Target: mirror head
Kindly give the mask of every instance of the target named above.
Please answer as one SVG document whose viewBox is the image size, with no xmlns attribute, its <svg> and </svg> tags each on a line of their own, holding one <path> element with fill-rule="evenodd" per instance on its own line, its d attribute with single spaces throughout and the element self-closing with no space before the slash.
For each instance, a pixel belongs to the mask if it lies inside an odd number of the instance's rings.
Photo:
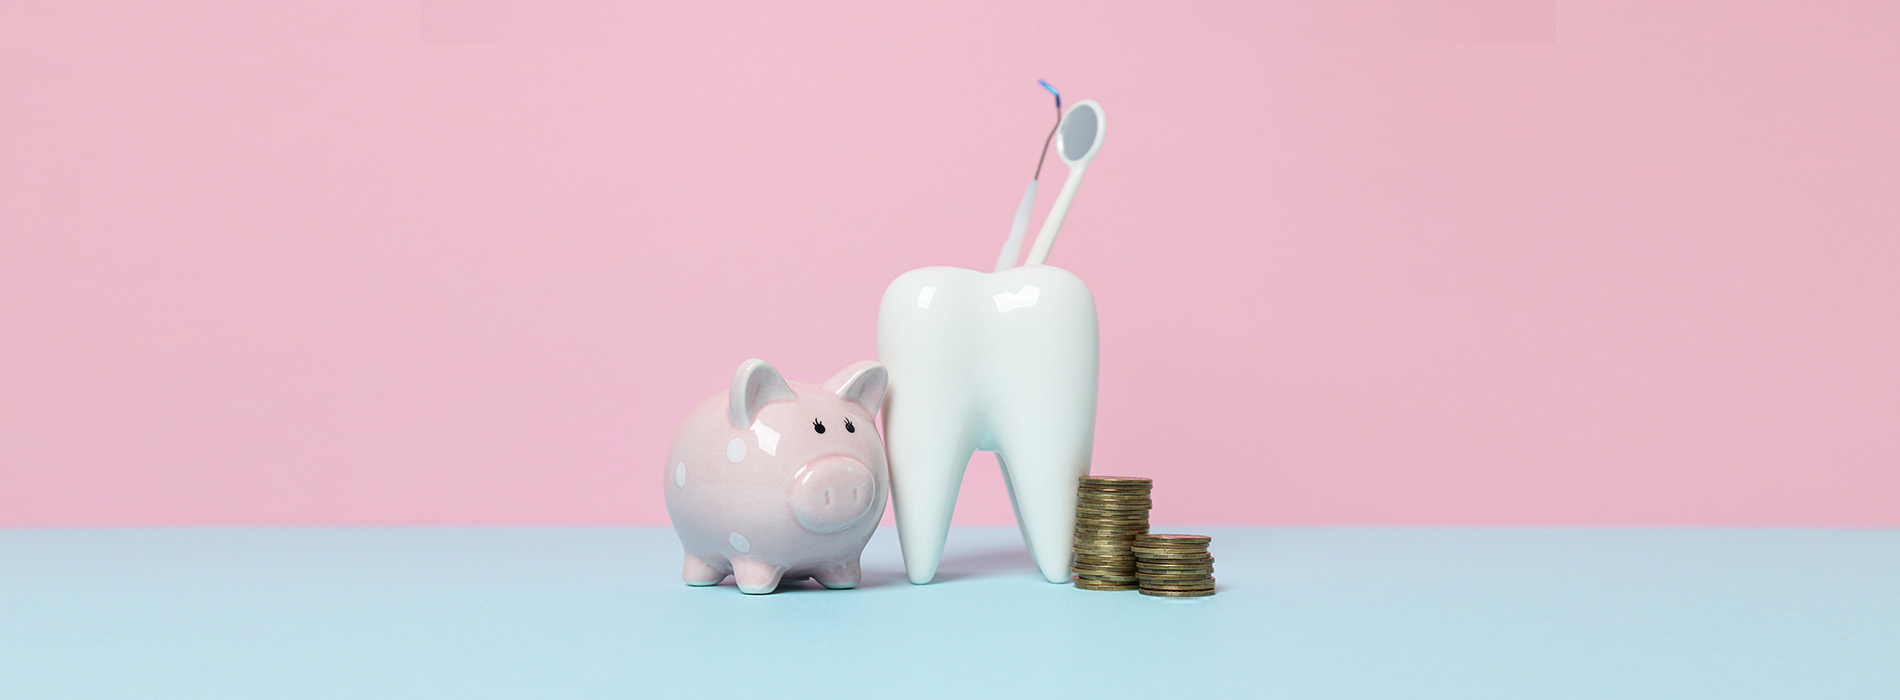
<svg viewBox="0 0 1900 700">
<path fill-rule="evenodd" d="M 1102 113 L 1098 104 L 1088 99 L 1074 105 L 1064 118 L 1058 136 L 1058 152 L 1064 160 L 1072 165 L 1088 160 L 1099 150 L 1103 137 Z"/>
</svg>

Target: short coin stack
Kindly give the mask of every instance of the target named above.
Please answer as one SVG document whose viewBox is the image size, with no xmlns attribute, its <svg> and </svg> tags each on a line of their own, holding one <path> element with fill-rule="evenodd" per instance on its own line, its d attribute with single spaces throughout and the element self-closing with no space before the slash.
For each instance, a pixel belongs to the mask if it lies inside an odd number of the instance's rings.
<svg viewBox="0 0 1900 700">
<path fill-rule="evenodd" d="M 1074 547 L 1075 559 L 1073 567 L 1075 587 L 1086 590 L 1115 591 L 1135 590 L 1137 586 L 1136 559 L 1129 547 L 1136 536 L 1147 532 L 1152 486 L 1150 478 L 1101 476 L 1080 478 L 1079 486 Z"/>
<path fill-rule="evenodd" d="M 1130 548 L 1135 557 L 1140 592 L 1144 595 L 1163 597 L 1201 597 L 1214 595 L 1213 558 L 1207 549 L 1212 538 L 1206 536 L 1177 534 L 1143 534 L 1135 537 Z"/>
</svg>

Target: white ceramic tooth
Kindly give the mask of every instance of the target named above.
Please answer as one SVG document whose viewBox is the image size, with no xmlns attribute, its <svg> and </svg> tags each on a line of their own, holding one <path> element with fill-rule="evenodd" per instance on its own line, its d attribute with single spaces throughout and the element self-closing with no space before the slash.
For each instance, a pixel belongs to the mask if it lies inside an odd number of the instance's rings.
<svg viewBox="0 0 1900 700">
<path fill-rule="evenodd" d="M 879 359 L 891 374 L 885 421 L 896 520 L 907 572 L 913 583 L 928 583 L 936 574 L 965 466 L 975 448 L 998 451 L 1024 538 L 1041 573 L 1052 582 L 1068 581 L 1077 478 L 1087 474 L 1091 458 L 1098 372 L 1097 320 L 1092 296 L 1080 279 L 1063 269 L 1034 264 L 991 274 L 944 266 L 914 270 L 893 281 L 886 293 L 879 314 Z"/>
</svg>

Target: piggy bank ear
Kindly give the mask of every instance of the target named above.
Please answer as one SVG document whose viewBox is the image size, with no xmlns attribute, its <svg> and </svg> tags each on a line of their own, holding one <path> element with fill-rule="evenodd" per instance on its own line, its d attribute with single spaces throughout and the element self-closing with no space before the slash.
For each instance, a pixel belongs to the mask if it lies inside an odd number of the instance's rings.
<svg viewBox="0 0 1900 700">
<path fill-rule="evenodd" d="M 774 401 L 793 399 L 794 394 L 777 369 L 761 359 L 750 359 L 741 364 L 732 380 L 729 397 L 728 416 L 731 423 L 739 429 L 749 428 L 764 405 Z"/>
<path fill-rule="evenodd" d="M 847 367 L 825 383 L 826 388 L 833 390 L 838 397 L 861 404 L 874 418 L 879 411 L 887 389 L 888 376 L 887 371 L 882 365 L 874 361 L 862 361 Z"/>
</svg>

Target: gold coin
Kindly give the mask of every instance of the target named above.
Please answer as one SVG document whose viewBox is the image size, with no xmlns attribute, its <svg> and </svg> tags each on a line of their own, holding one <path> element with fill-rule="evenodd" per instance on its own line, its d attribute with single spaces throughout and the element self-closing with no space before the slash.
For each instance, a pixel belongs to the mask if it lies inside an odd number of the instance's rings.
<svg viewBox="0 0 1900 700">
<path fill-rule="evenodd" d="M 1107 475 L 1090 475 L 1079 477 L 1079 483 L 1092 484 L 1152 484 L 1152 479 L 1145 477 L 1138 477 Z"/>
<path fill-rule="evenodd" d="M 1193 569 L 1156 570 L 1148 567 L 1143 567 L 1140 562 L 1136 562 L 1137 569 L 1145 575 L 1160 576 L 1204 576 L 1213 570 L 1213 566 L 1204 566 Z"/>
<path fill-rule="evenodd" d="M 1170 564 L 1182 566 L 1198 566 L 1211 565 L 1214 560 L 1211 556 L 1205 555 L 1190 557 L 1182 557 L 1162 558 L 1144 554 L 1135 551 L 1125 553 L 1147 564 Z"/>
<path fill-rule="evenodd" d="M 1203 551 L 1175 551 L 1163 552 L 1134 545 L 1128 548 L 1134 555 L 1163 562 L 1172 562 L 1182 560 L 1211 558 L 1211 553 Z"/>
<path fill-rule="evenodd" d="M 1215 590 L 1193 591 L 1160 591 L 1145 589 L 1140 589 L 1141 594 L 1145 595 L 1158 597 L 1179 598 L 1204 597 L 1215 595 Z"/>
<path fill-rule="evenodd" d="M 1211 537 L 1202 535 L 1174 534 L 1158 533 L 1145 536 L 1147 540 L 1156 544 L 1189 545 L 1205 546 L 1211 542 Z"/>
<path fill-rule="evenodd" d="M 1214 580 L 1209 576 L 1169 577 L 1155 577 L 1150 575 L 1137 573 L 1136 578 L 1143 586 L 1156 587 L 1187 587 L 1196 584 Z"/>
<path fill-rule="evenodd" d="M 1157 567 L 1157 561 L 1136 556 L 1137 565 L 1144 566 L 1158 573 L 1162 572 L 1192 570 L 1213 568 L 1213 562 L 1211 558 L 1199 560 L 1172 560 L 1174 566 Z"/>
<path fill-rule="evenodd" d="M 1172 593 L 1191 592 L 1211 592 L 1216 590 L 1213 586 L 1189 589 L 1165 588 L 1157 588 L 1140 584 L 1136 584 L 1140 590 L 1147 591 Z M 1123 586 L 1129 584 L 1119 584 Z"/>
<path fill-rule="evenodd" d="M 1130 545 L 1132 550 L 1140 554 L 1162 557 L 1211 556 L 1210 551 L 1203 549 L 1160 549 L 1143 545 L 1137 537 Z"/>
<path fill-rule="evenodd" d="M 1133 555 L 1161 563 L 1175 563 L 1185 560 L 1204 559 L 1212 557 L 1211 553 L 1205 552 L 1180 552 L 1158 553 L 1153 550 L 1142 548 L 1138 546 L 1127 546 Z"/>
<path fill-rule="evenodd" d="M 1214 588 L 1215 579 L 1207 578 L 1198 581 L 1174 583 L 1151 583 L 1143 582 L 1142 586 L 1157 590 L 1202 590 Z"/>
<path fill-rule="evenodd" d="M 1137 553 L 1134 558 L 1147 567 L 1156 571 L 1169 571 L 1169 569 L 1203 569 L 1214 566 L 1214 557 L 1207 557 L 1207 559 L 1167 559 L 1167 561 L 1155 561 L 1155 559 L 1148 559 Z"/>
<path fill-rule="evenodd" d="M 1094 591 L 1133 591 L 1138 590 L 1138 586 L 1121 584 L 1101 584 L 1077 582 L 1075 585 L 1076 589 Z"/>
</svg>

